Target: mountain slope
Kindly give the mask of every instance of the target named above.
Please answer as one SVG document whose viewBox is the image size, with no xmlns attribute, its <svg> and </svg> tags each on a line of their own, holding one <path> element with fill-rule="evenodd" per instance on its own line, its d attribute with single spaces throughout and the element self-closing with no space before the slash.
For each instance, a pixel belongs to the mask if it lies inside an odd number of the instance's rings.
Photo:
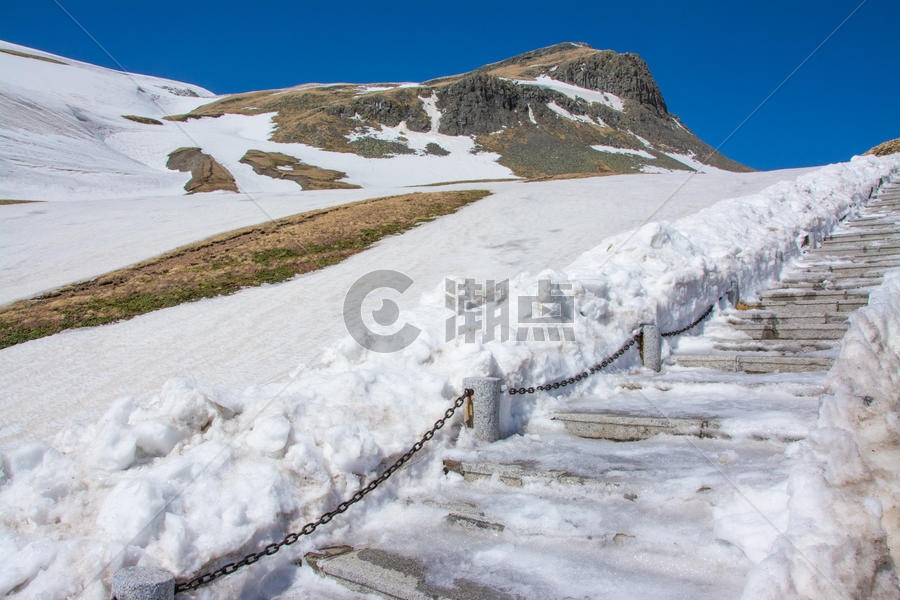
<svg viewBox="0 0 900 600">
<path fill-rule="evenodd" d="M 311 84 L 218 97 L 203 88 L 169 80 L 115 71 L 0 41 L 0 200 L 70 200 L 182 195 L 187 191 L 218 189 L 213 185 L 189 184 L 192 175 L 167 167 L 170 153 L 194 147 L 225 169 L 235 184 L 223 187 L 245 193 L 288 193 L 324 187 L 396 187 L 453 181 L 523 177 L 534 178 L 717 168 L 738 171 L 749 170 L 713 151 L 672 116 L 646 64 L 635 54 L 596 50 L 584 44 L 562 43 L 481 67 L 471 72 L 418 83 L 360 84 Z M 259 156 L 272 165 L 261 169 Z"/>
<path fill-rule="evenodd" d="M 275 112 L 272 140 L 287 143 L 303 143 L 333 151 L 350 152 L 371 158 L 402 154 L 442 152 L 438 135 L 473 139 L 472 151 L 486 150 L 500 155 L 498 162 L 523 177 L 697 168 L 699 161 L 725 170 L 746 171 L 750 169 L 722 156 L 692 134 L 669 110 L 645 62 L 635 54 L 596 50 L 584 44 L 564 43 L 530 52 L 462 74 L 432 80 L 421 84 L 335 85 L 311 85 L 228 96 L 173 119 L 220 116 L 229 113 L 252 115 Z M 425 143 L 421 134 L 435 136 L 434 141 Z"/>
<path fill-rule="evenodd" d="M 147 126 L 124 119 L 125 115 L 141 115 L 158 118 L 169 112 L 189 110 L 214 98 L 214 94 L 200 87 L 165 79 L 120 72 L 3 42 L 0 46 L 0 193 L 4 198 L 47 199 L 47 186 L 58 189 L 53 196 L 112 187 L 124 193 L 132 189 L 177 191 L 184 182 L 184 176 L 148 165 L 107 142 L 120 132 L 145 130 Z"/>
</svg>

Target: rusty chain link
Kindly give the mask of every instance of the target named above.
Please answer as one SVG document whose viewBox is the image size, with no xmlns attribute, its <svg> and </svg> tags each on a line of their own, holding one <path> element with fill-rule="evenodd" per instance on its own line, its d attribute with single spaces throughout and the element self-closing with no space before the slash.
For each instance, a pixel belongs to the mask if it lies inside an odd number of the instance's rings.
<svg viewBox="0 0 900 600">
<path fill-rule="evenodd" d="M 552 383 L 526 387 L 516 387 L 510 386 L 508 390 L 508 395 L 527 394 L 555 389 L 576 383 L 607 367 L 624 354 L 629 348 L 640 340 L 643 332 L 639 331 L 628 340 L 617 351 L 598 363 L 575 375 Z M 660 333 L 661 337 L 670 337 L 679 335 L 695 327 L 709 316 L 717 304 L 713 303 L 706 311 L 690 324 L 675 331 Z"/>
<path fill-rule="evenodd" d="M 321 515 L 317 520 L 307 523 L 299 531 L 287 534 L 281 541 L 271 543 L 258 552 L 251 552 L 238 561 L 229 563 L 213 571 L 202 574 L 183 582 L 176 582 L 175 594 L 198 589 L 221 577 L 232 573 L 245 566 L 253 564 L 265 556 L 273 555 L 283 547 L 296 543 L 300 537 L 310 535 L 319 527 L 328 523 L 336 516 L 346 511 L 387 480 L 417 453 L 446 423 L 465 402 L 467 398 L 471 398 L 475 392 L 471 389 L 465 389 L 463 394 L 456 399 L 451 407 L 445 411 L 444 416 L 436 421 L 433 426 L 398 459 L 375 479 L 355 492 L 350 498 L 338 504 L 336 508 Z"/>
<path fill-rule="evenodd" d="M 555 382 L 529 387 L 509 387 L 508 392 L 510 395 L 532 393 L 539 391 L 546 391 L 563 387 L 576 383 L 605 368 L 611 364 L 620 357 L 633 345 L 641 338 L 641 333 L 639 330 L 615 352 L 606 358 L 585 370 L 575 375 Z"/>
<path fill-rule="evenodd" d="M 688 331 L 696 326 L 708 317 L 713 311 L 716 305 L 716 303 L 710 305 L 708 309 L 694 321 L 688 325 L 677 330 L 669 332 L 661 333 L 661 337 L 670 337 L 679 335 Z M 721 300 L 720 296 L 719 300 Z"/>
</svg>

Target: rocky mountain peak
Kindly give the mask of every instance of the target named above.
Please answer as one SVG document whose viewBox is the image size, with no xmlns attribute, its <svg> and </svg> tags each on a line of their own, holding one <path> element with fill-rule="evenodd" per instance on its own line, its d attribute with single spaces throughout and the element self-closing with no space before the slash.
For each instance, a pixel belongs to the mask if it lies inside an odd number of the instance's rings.
<svg viewBox="0 0 900 600">
<path fill-rule="evenodd" d="M 461 74 L 437 78 L 420 84 L 355 84 L 315 85 L 229 96 L 172 119 L 213 117 L 228 113 L 255 115 L 275 112 L 273 142 L 298 142 L 333 151 L 353 153 L 372 158 L 409 154 L 430 154 L 440 158 L 451 154 L 442 144 L 462 148 L 458 142 L 450 143 L 447 136 L 471 138 L 470 153 L 489 151 L 499 155 L 498 162 L 523 177 L 639 172 L 696 168 L 697 162 L 731 170 L 748 170 L 716 152 L 687 129 L 669 110 L 646 62 L 637 54 L 594 49 L 586 43 L 566 42 L 526 52 Z"/>
</svg>

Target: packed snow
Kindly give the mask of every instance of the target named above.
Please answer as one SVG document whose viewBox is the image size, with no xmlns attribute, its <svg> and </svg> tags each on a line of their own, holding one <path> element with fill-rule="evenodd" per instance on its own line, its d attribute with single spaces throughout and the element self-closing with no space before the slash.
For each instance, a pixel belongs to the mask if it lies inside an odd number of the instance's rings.
<svg viewBox="0 0 900 600">
<path fill-rule="evenodd" d="M 348 337 L 328 346 L 307 338 L 297 344 L 315 346 L 315 352 L 284 381 L 237 387 L 213 386 L 191 378 L 170 379 L 148 400 L 122 396 L 98 420 L 65 430 L 52 441 L 19 441 L 3 447 L 0 504 L 5 518 L 0 533 L 0 592 L 15 598 L 106 598 L 110 572 L 126 564 L 160 565 L 182 575 L 192 574 L 219 558 L 258 547 L 295 529 L 351 492 L 387 458 L 402 450 L 443 411 L 467 375 L 502 375 L 513 382 L 551 380 L 583 368 L 619 345 L 641 321 L 655 318 L 666 329 L 691 321 L 736 277 L 750 294 L 775 276 L 773 254 L 778 249 L 789 258 L 800 253 L 798 241 L 807 231 L 825 231 L 866 198 L 872 182 L 900 167 L 898 158 L 857 157 L 771 186 L 749 196 L 722 201 L 672 221 L 655 221 L 609 237 L 565 266 L 566 259 L 509 278 L 509 297 L 534 294 L 542 277 L 573 285 L 577 312 L 574 342 L 445 341 L 445 274 L 476 278 L 506 275 L 461 264 L 428 264 L 433 276 L 419 302 L 404 307 L 402 318 L 423 330 L 409 347 L 390 356 L 366 351 Z M 451 446 L 453 434 L 437 435 L 427 456 L 313 538 L 301 542 L 286 555 L 373 534 L 368 517 L 392 515 L 404 490 L 441 487 L 439 449 Z M 280 556 L 226 578 L 197 597 L 259 597 L 276 578 L 290 577 L 289 586 L 326 597 L 353 597 L 329 584 L 313 581 L 307 568 L 284 571 L 290 556 Z M 848 347 L 848 360 L 866 351 L 875 359 L 868 376 L 885 389 L 897 389 L 874 365 L 896 368 L 896 310 L 880 305 L 853 326 L 862 331 Z M 730 511 L 720 521 L 744 526 L 721 532 L 725 541 L 742 531 L 742 551 L 763 570 L 814 586 L 805 573 L 789 570 L 791 555 L 779 556 L 769 536 L 751 539 L 755 524 Z M 792 490 L 764 488 L 774 465 L 762 455 L 741 457 L 721 452 L 720 465 L 744 464 L 743 477 L 759 483 L 758 505 L 790 502 L 791 516 L 807 510 Z M 382 249 L 405 253 L 407 262 L 436 240 L 426 225 L 357 256 L 357 274 L 370 269 L 365 261 Z M 828 486 L 851 486 L 863 476 L 848 442 L 829 451 Z M 181 312 L 208 302 L 156 313 L 169 319 L 156 335 L 141 336 L 149 346 L 170 345 L 173 330 L 203 313 L 180 320 Z M 717 556 L 703 554 L 703 565 L 719 564 L 724 588 L 740 591 L 741 582 L 728 569 L 740 555 L 732 548 Z M 685 459 L 671 485 L 693 485 L 709 466 Z M 528 427 L 529 415 L 540 413 L 541 405 L 520 404 L 504 419 L 504 428 Z M 688 579 L 701 575 L 691 561 L 665 557 L 665 570 Z M 573 235 L 570 225 L 555 232 L 520 204 L 500 214 L 528 213 L 558 243 Z M 883 419 L 873 414 L 870 440 L 893 439 L 888 412 Z M 421 556 L 433 554 L 435 540 L 407 538 L 406 543 Z M 478 203 L 436 224 L 450 228 L 486 204 Z M 842 553 L 824 551 L 815 557 L 843 573 Z M 547 523 L 564 522 L 537 504 L 523 507 L 526 513 L 546 515 Z M 866 515 L 857 515 L 861 536 L 874 531 Z M 827 499 L 829 491 L 813 487 L 804 500 Z M 634 449 L 655 464 L 652 454 L 660 442 Z M 896 298 L 896 279 L 890 279 L 884 293 L 887 303 Z M 506 248 L 513 268 L 521 268 L 515 244 Z M 796 524 L 784 515 L 772 517 L 790 532 Z M 560 569 L 561 581 L 573 585 L 575 573 Z M 664 538 L 666 524 L 643 523 Z M 494 502 L 528 502 L 512 493 Z M 492 564 L 503 564 L 502 549 L 494 548 Z M 253 331 L 255 317 L 247 314 L 241 326 Z M 644 499 L 664 507 L 665 493 Z M 874 518 L 878 504 L 867 501 L 863 505 Z M 658 597 L 672 594 L 659 579 Z M 749 584 L 767 586 L 768 578 L 755 577 Z M 577 513 L 578 495 L 567 501 Z M 633 175 L 634 185 L 652 178 Z M 781 462 L 774 469 L 800 468 Z M 268 289 L 289 289 L 295 281 Z M 506 227 L 494 214 L 493 226 Z M 826 523 L 820 535 L 831 535 Z M 415 252 L 403 244 L 413 240 Z"/>
<path fill-rule="evenodd" d="M 589 124 L 599 124 L 587 115 L 574 115 L 554 102 L 550 102 L 546 106 L 555 113 L 566 119 L 577 122 L 581 122 Z"/>
<path fill-rule="evenodd" d="M 550 89 L 559 92 L 573 100 L 581 99 L 589 103 L 599 103 L 620 112 L 624 111 L 624 101 L 618 96 L 609 92 L 599 91 L 581 87 L 553 79 L 545 75 L 540 75 L 534 80 L 522 80 L 506 79 L 520 85 L 525 85 Z"/>
<path fill-rule="evenodd" d="M 603 145 L 593 145 L 592 148 L 600 152 L 623 154 L 628 154 L 638 156 L 649 159 L 655 159 L 656 157 L 648 152 L 641 150 L 626 148 L 622 148 Z"/>
<path fill-rule="evenodd" d="M 693 170 L 698 172 L 702 172 L 706 173 L 721 170 L 716 167 L 701 162 L 692 151 L 685 153 L 664 153 L 669 157 L 683 164 Z"/>
</svg>

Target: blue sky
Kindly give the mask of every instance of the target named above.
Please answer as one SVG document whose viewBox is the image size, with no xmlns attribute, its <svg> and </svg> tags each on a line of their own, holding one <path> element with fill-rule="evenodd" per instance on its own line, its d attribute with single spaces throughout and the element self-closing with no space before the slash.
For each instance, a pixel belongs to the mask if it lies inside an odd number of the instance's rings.
<svg viewBox="0 0 900 600">
<path fill-rule="evenodd" d="M 716 147 L 856 8 L 861 1 L 654 2 L 438 2 L 257 2 L 239 1 L 158 3 L 58 0 L 127 70 L 195 83 L 222 94 L 316 82 L 416 81 L 466 71 L 519 53 L 563 41 L 584 41 L 596 48 L 637 52 L 647 61 L 669 107 L 706 142 Z M 721 150 L 726 155 L 760 170 L 840 162 L 886 139 L 900 137 L 900 1 L 869 0 Z M 0 39 L 110 67 L 116 66 L 51 0 L 4 3 L 0 9 Z"/>
</svg>

